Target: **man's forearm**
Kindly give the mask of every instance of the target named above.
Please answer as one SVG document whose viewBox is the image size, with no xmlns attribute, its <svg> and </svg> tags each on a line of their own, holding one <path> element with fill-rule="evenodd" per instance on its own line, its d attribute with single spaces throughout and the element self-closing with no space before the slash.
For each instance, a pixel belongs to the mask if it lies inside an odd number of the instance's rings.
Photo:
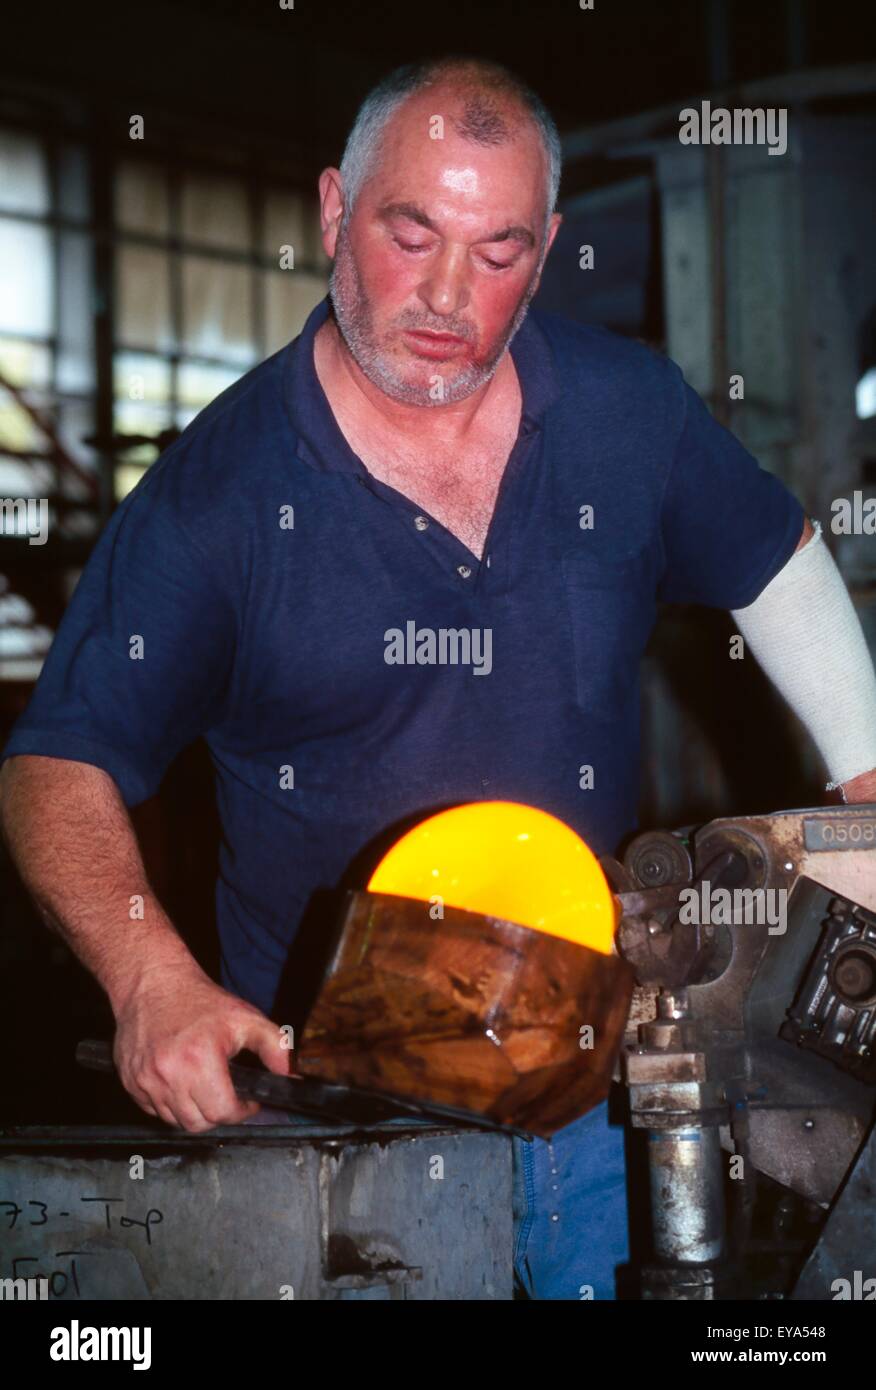
<svg viewBox="0 0 876 1390">
<path fill-rule="evenodd" d="M 752 605 L 732 612 L 739 629 L 760 664 L 807 729 L 821 753 L 831 778 L 827 789 L 841 787 L 848 800 L 867 801 L 876 790 L 876 672 L 855 607 L 816 523 L 816 535 L 805 541 Z"/>
<path fill-rule="evenodd" d="M 149 884 L 130 818 L 114 781 L 100 769 L 82 763 L 42 757 L 22 756 L 9 759 L 0 770 L 0 823 L 12 857 L 45 922 L 59 933 L 106 991 L 116 1014 L 137 984 L 156 970 L 197 969 L 195 962 L 157 900 Z"/>
</svg>

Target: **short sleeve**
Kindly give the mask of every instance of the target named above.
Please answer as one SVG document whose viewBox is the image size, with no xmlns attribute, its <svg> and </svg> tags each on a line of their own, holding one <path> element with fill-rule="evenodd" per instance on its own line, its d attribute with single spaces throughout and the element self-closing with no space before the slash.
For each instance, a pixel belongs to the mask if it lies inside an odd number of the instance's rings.
<svg viewBox="0 0 876 1390">
<path fill-rule="evenodd" d="M 694 603 L 728 609 L 742 608 L 751 604 L 794 553 L 804 526 L 805 510 L 780 479 L 761 467 L 736 438 L 713 418 L 704 403 L 678 373 L 684 397 L 684 423 L 664 492 L 661 511 L 661 530 L 665 564 L 656 595 L 663 602 Z"/>
<path fill-rule="evenodd" d="M 48 654 L 30 702 L 15 725 L 2 758 L 20 754 L 44 755 L 89 763 L 106 771 L 116 781 L 126 805 L 134 805 L 154 794 L 175 755 L 220 719 L 233 668 L 236 624 L 232 605 L 216 584 L 204 555 L 158 486 L 151 489 L 149 475 L 113 514 L 86 566 Z"/>
</svg>

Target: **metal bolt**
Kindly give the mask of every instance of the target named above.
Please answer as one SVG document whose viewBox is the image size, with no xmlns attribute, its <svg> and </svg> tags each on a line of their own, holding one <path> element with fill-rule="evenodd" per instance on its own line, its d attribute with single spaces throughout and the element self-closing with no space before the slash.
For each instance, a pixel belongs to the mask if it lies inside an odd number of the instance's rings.
<svg viewBox="0 0 876 1390">
<path fill-rule="evenodd" d="M 678 1019 L 688 1016 L 688 995 L 685 989 L 681 988 L 662 992 L 657 998 L 658 1017 L 665 1019 Z"/>
</svg>

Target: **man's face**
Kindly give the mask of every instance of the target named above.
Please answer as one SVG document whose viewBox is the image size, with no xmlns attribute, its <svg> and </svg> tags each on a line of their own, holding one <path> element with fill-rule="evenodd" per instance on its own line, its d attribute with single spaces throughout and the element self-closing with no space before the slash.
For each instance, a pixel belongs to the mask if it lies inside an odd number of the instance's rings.
<svg viewBox="0 0 876 1390">
<path fill-rule="evenodd" d="M 342 225 L 339 209 L 333 218 L 331 183 L 323 174 L 324 245 L 335 260 L 329 287 L 337 322 L 348 349 L 367 379 L 395 401 L 411 405 L 439 405 L 467 397 L 489 380 L 537 288 L 541 266 L 561 219 L 553 217 L 545 239 L 546 157 L 534 126 L 510 112 L 513 141 L 487 148 L 458 138 L 447 115 L 453 98 L 434 89 L 409 99 L 386 126 L 381 158 L 370 169 L 347 225 Z M 444 139 L 430 139 L 430 117 L 444 113 Z"/>
</svg>

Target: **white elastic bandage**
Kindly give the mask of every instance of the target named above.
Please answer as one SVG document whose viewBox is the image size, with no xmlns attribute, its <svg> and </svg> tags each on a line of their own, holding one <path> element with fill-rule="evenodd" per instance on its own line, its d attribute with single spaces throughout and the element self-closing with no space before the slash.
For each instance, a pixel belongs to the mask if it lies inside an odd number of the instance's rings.
<svg viewBox="0 0 876 1390">
<path fill-rule="evenodd" d="M 795 553 L 754 602 L 743 609 L 730 610 L 739 630 L 763 670 L 807 729 L 824 760 L 831 778 L 826 789 L 832 789 L 876 767 L 876 674 L 863 630 L 844 582 L 821 533 L 821 524 L 815 521 L 815 533 L 803 548 Z"/>
</svg>

